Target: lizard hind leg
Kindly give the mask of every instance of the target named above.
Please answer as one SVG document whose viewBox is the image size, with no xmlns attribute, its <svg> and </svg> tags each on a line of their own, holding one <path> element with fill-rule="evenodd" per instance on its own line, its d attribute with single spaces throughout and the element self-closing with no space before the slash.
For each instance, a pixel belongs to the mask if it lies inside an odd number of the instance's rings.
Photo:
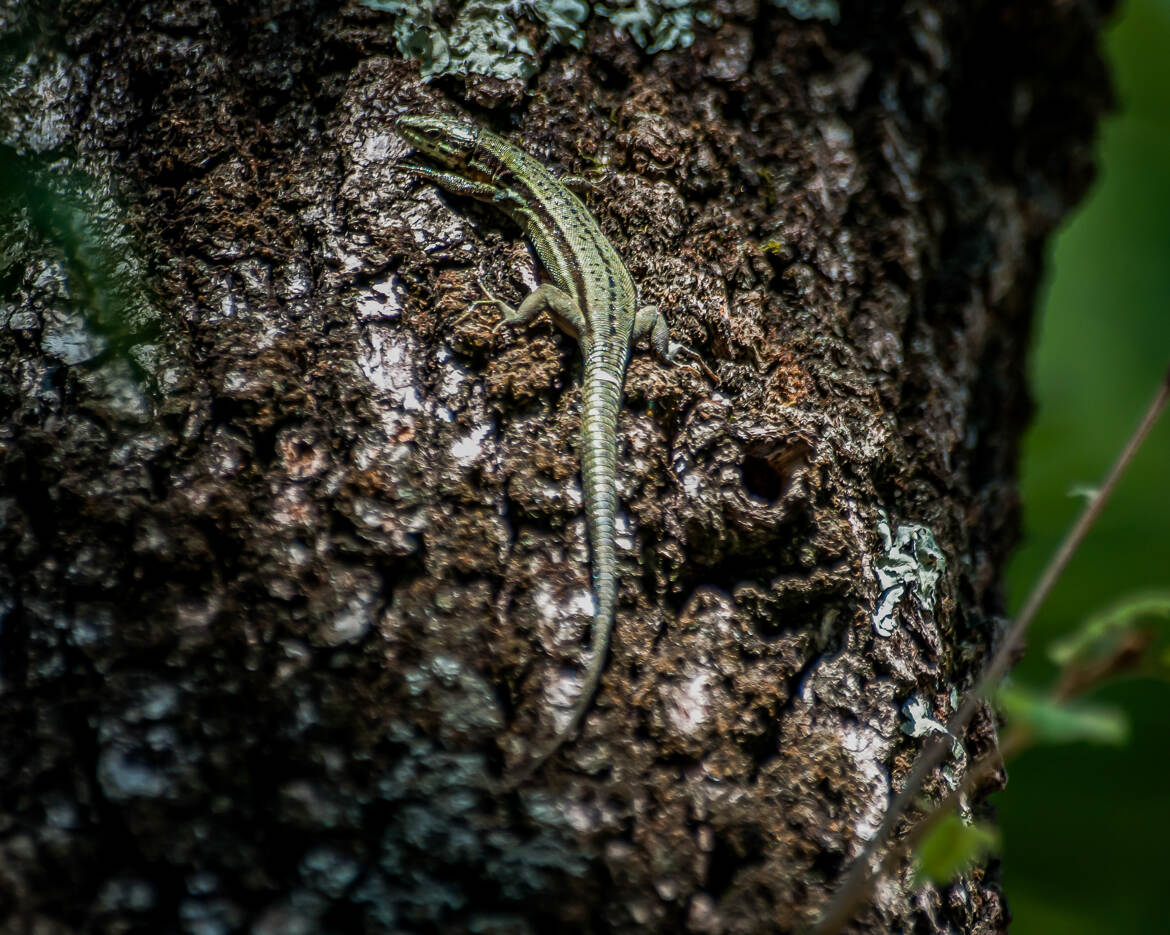
<svg viewBox="0 0 1170 935">
<path fill-rule="evenodd" d="M 659 359 L 674 366 L 682 366 L 704 374 L 714 382 L 718 384 L 718 379 L 714 372 L 708 367 L 699 354 L 685 345 L 670 340 L 668 323 L 657 306 L 644 306 L 636 312 L 633 330 L 633 340 L 648 338 L 652 350 Z"/>
<path fill-rule="evenodd" d="M 586 327 L 583 313 L 571 297 L 551 283 L 542 284 L 525 298 L 517 308 L 493 294 L 482 281 L 477 281 L 486 298 L 473 301 L 471 309 L 482 305 L 493 305 L 502 312 L 503 318 L 492 330 L 498 331 L 509 325 L 528 325 L 542 312 L 547 311 L 559 327 L 578 340 Z"/>
</svg>

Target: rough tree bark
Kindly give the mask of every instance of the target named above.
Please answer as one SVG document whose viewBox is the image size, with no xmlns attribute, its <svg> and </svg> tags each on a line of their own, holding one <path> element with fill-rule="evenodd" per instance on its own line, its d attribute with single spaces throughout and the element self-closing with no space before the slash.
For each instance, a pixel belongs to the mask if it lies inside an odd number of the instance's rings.
<svg viewBox="0 0 1170 935">
<path fill-rule="evenodd" d="M 1003 610 L 1000 571 L 1016 530 L 1016 443 L 1027 413 L 1024 361 L 1046 236 L 1086 188 L 1094 124 L 1108 97 L 1097 48 L 1100 10 L 1087 2 L 720 3 L 689 46 L 649 54 L 610 19 L 590 18 L 579 49 L 544 45 L 545 23 L 519 17 L 539 70 L 528 78 L 421 77 L 398 51 L 387 14 L 366 7 L 202 0 L 91 3 L 3 6 L 3 231 L 0 235 L 0 456 L 3 464 L 0 668 L 0 909 L 9 932 L 791 932 L 813 919 L 879 819 L 932 722 L 943 722 L 984 661 Z M 488 309 L 456 324 L 483 279 L 517 300 L 539 275 L 518 230 L 489 208 L 444 196 L 399 174 L 395 115 L 436 110 L 468 112 L 566 173 L 599 171 L 588 199 L 643 291 L 719 373 L 720 385 L 634 357 L 621 424 L 622 579 L 615 640 L 600 692 L 579 736 L 516 794 L 492 794 L 492 780 L 520 763 L 573 696 L 588 634 L 588 566 L 577 458 L 579 352 L 548 323 L 493 336 Z M 913 886 L 908 868 L 880 886 L 856 931 L 1003 932 L 1008 922 L 994 862 L 943 888 Z M 967 759 L 995 745 L 995 723 L 985 714 L 964 741 Z M 961 757 L 935 777 L 936 793 L 964 765 Z"/>
</svg>

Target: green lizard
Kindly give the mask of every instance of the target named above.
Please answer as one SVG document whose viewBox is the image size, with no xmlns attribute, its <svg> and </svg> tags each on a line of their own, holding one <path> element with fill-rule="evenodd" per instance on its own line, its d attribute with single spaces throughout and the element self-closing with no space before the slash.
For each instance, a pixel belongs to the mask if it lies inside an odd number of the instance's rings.
<svg viewBox="0 0 1170 935">
<path fill-rule="evenodd" d="M 400 167 L 454 193 L 487 201 L 505 212 L 523 229 L 551 279 L 534 290 L 515 308 L 490 294 L 472 305 L 489 304 L 500 308 L 504 317 L 498 326 L 527 324 L 543 311 L 579 342 L 584 358 L 581 456 L 587 526 L 591 543 L 594 602 L 593 630 L 582 690 L 562 728 L 532 758 L 515 782 L 533 774 L 576 730 L 596 693 L 607 655 L 615 615 L 617 561 L 615 539 L 618 410 L 632 341 L 648 337 L 653 350 L 664 361 L 679 365 L 681 356 L 695 362 L 710 378 L 716 379 L 694 351 L 669 339 L 668 324 L 656 306 L 638 307 L 637 291 L 625 265 L 583 202 L 534 158 L 506 140 L 468 120 L 448 115 L 402 116 L 395 122 L 402 135 L 429 161 L 405 160 Z"/>
</svg>

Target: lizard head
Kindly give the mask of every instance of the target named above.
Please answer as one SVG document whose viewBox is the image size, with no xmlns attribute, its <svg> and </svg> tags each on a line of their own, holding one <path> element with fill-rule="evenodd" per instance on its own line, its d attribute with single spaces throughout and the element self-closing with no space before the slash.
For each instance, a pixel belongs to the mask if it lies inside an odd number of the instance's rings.
<svg viewBox="0 0 1170 935">
<path fill-rule="evenodd" d="M 405 115 L 398 118 L 395 124 L 400 133 L 418 150 L 424 155 L 443 165 L 462 170 L 477 170 L 480 130 L 477 125 L 465 119 L 442 115 Z"/>
</svg>

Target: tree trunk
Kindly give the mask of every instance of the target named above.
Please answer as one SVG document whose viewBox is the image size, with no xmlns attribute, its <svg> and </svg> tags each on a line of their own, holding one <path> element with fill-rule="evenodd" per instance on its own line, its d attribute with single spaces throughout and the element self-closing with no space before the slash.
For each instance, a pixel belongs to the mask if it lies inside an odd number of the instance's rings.
<svg viewBox="0 0 1170 935">
<path fill-rule="evenodd" d="M 13 932 L 794 932 L 812 920 L 876 826 L 920 746 L 980 671 L 1003 611 L 1001 570 L 1016 530 L 1016 444 L 1027 414 L 1024 361 L 1046 237 L 1088 184 L 1094 123 L 1108 101 L 1093 3 L 714 3 L 718 17 L 662 19 L 652 31 L 605 9 L 549 45 L 550 13 L 517 20 L 516 77 L 447 74 L 423 81 L 399 17 L 361 5 L 167 1 L 9 5 L 0 15 L 4 204 L 0 248 L 0 454 L 3 465 L 0 594 L 0 908 Z M 718 385 L 635 353 L 626 384 L 620 435 L 619 602 L 614 640 L 600 690 L 577 735 L 515 792 L 498 785 L 549 737 L 578 691 L 589 639 L 589 559 L 579 476 L 579 349 L 548 322 L 496 332 L 476 281 L 517 302 L 542 274 L 517 227 L 489 206 L 447 196 L 399 171 L 398 114 L 468 113 L 564 174 L 593 175 L 585 198 L 650 302 L 719 374 Z M 915 886 L 910 866 L 881 883 L 856 932 L 1004 932 L 1007 919 L 995 861 L 943 888 Z M 932 784 L 936 794 L 996 738 L 986 713 Z"/>
</svg>

